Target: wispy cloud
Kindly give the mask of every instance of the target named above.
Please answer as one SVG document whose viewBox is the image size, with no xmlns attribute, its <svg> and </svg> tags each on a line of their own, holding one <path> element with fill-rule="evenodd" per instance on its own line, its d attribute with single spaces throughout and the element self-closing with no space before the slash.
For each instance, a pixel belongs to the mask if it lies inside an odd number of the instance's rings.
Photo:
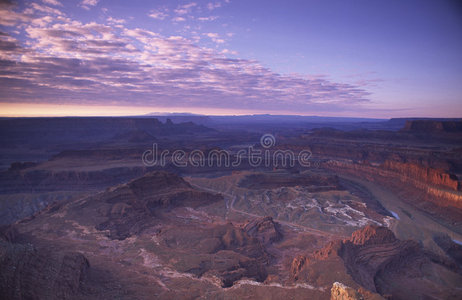
<svg viewBox="0 0 462 300">
<path fill-rule="evenodd" d="M 206 35 L 208 37 L 214 42 L 218 44 L 221 44 L 225 42 L 225 40 L 221 38 L 220 37 L 217 33 L 206 33 L 203 35 Z"/>
<path fill-rule="evenodd" d="M 59 10 L 45 5 L 41 5 L 36 3 L 32 3 L 31 5 L 31 9 L 44 14 L 55 15 L 63 15 L 63 13 Z"/>
<path fill-rule="evenodd" d="M 207 8 L 210 10 L 213 10 L 221 7 L 222 5 L 222 3 L 220 2 L 210 2 L 207 4 Z"/>
<path fill-rule="evenodd" d="M 149 17 L 160 20 L 163 20 L 169 16 L 168 12 L 167 14 L 167 9 L 163 8 L 164 9 L 153 10 L 152 9 L 148 15 Z"/>
<path fill-rule="evenodd" d="M 126 20 L 122 19 L 112 18 L 114 17 L 108 17 L 107 20 L 108 23 L 113 24 L 125 24 L 126 22 Z"/>
<path fill-rule="evenodd" d="M 12 8 L 0 9 L 0 15 L 15 14 L 16 19 L 0 19 L 12 30 L 19 27 L 26 39 L 21 43 L 9 33 L 0 33 L 0 55 L 1 59 L 0 78 L 0 102 L 75 103 L 168 107 L 239 108 L 269 110 L 290 109 L 296 112 L 329 108 L 339 109 L 368 101 L 368 92 L 358 85 L 338 83 L 322 78 L 305 78 L 300 76 L 279 74 L 253 60 L 226 57 L 230 54 L 238 54 L 229 49 L 217 50 L 199 46 L 192 40 L 181 36 L 167 35 L 140 28 L 129 28 L 123 21 L 109 17 L 106 24 L 93 22 L 86 23 L 72 19 L 60 12 L 30 6 L 31 12 L 15 12 Z M 209 32 L 204 35 L 219 45 L 225 41 L 218 33 Z"/>
<path fill-rule="evenodd" d="M 176 14 L 181 15 L 185 15 L 191 12 L 193 8 L 197 6 L 197 3 L 193 2 L 190 3 L 182 5 L 179 5 L 174 11 Z"/>
<path fill-rule="evenodd" d="M 176 23 L 180 22 L 184 22 L 188 20 L 195 20 L 203 22 L 208 21 L 213 21 L 218 19 L 219 17 L 215 15 L 203 15 L 204 11 L 213 10 L 222 6 L 222 2 L 218 2 L 203 4 L 199 5 L 198 3 L 194 2 L 189 2 L 191 3 L 182 4 L 173 9 L 169 9 L 165 6 L 150 10 L 148 14 L 149 17 L 159 20 L 165 20 L 169 17 L 172 17 L 168 19 Z"/>
<path fill-rule="evenodd" d="M 218 19 L 218 16 L 209 16 L 207 17 L 198 17 L 197 20 L 202 21 L 213 21 Z"/>
<path fill-rule="evenodd" d="M 92 9 L 90 8 L 97 5 L 99 1 L 100 0 L 82 0 L 82 2 L 80 4 L 81 7 L 87 10 L 88 10 Z"/>
<path fill-rule="evenodd" d="M 57 6 L 63 6 L 62 3 L 57 0 L 42 0 L 45 4 Z"/>
<path fill-rule="evenodd" d="M 172 21 L 177 22 L 182 22 L 186 21 L 186 18 L 179 16 L 175 17 L 172 19 Z"/>
<path fill-rule="evenodd" d="M 12 7 L 8 5 L 2 5 L 0 2 L 0 25 L 7 26 L 13 26 L 19 23 L 27 22 L 32 20 L 32 17 L 30 13 L 18 13 L 12 10 Z"/>
</svg>

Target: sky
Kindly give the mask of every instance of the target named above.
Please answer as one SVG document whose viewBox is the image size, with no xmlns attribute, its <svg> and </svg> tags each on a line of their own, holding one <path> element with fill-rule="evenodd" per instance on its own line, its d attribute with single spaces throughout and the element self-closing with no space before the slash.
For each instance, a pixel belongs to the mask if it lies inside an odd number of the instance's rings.
<svg viewBox="0 0 462 300">
<path fill-rule="evenodd" d="M 182 112 L 225 115 L 240 114 L 285 114 L 381 118 L 402 117 L 462 117 L 462 6 L 458 0 L 337 0 L 214 0 L 210 1 L 134 0 L 49 0 L 27 1 L 0 0 L 0 116 L 131 115 L 141 115 L 153 112 Z"/>
</svg>

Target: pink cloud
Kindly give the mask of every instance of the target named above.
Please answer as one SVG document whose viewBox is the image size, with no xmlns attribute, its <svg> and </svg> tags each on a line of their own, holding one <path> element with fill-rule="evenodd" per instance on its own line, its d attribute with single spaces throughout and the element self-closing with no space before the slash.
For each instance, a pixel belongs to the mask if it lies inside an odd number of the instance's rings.
<svg viewBox="0 0 462 300">
<path fill-rule="evenodd" d="M 62 3 L 61 3 L 57 0 L 42 0 L 45 4 L 57 6 L 63 6 Z"/>
<path fill-rule="evenodd" d="M 91 10 L 89 9 L 93 6 L 96 6 L 98 4 L 99 0 L 82 0 L 82 2 L 80 4 L 81 7 L 87 10 Z"/>
<path fill-rule="evenodd" d="M 108 24 L 79 22 L 47 9 L 49 19 L 42 20 L 45 16 L 14 12 L 19 17 L 17 21 L 6 20 L 10 27 L 21 25 L 27 38 L 25 43 L 20 43 L 8 33 L 0 34 L 0 54 L 2 58 L 0 72 L 0 102 L 27 102 L 76 104 L 82 102 L 101 105 L 109 102 L 114 105 L 194 107 L 240 109 L 292 109 L 296 111 L 349 107 L 368 102 L 369 93 L 360 86 L 333 82 L 323 78 L 305 78 L 300 76 L 279 74 L 253 60 L 226 57 L 230 54 L 237 54 L 232 49 L 216 50 L 199 46 L 192 40 L 179 36 L 168 36 L 141 28 L 130 29 L 115 19 L 107 19 Z M 218 33 L 206 33 L 207 37 L 219 44 L 223 40 Z M 45 10 L 36 9 L 41 15 Z"/>
</svg>

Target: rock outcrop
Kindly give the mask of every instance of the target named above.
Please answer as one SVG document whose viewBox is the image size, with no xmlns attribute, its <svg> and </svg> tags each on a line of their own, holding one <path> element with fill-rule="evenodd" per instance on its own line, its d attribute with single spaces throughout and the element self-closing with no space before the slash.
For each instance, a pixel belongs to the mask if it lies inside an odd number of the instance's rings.
<svg viewBox="0 0 462 300">
<path fill-rule="evenodd" d="M 110 238 L 122 240 L 140 231 L 149 225 L 150 221 L 158 209 L 170 209 L 179 206 L 197 207 L 222 200 L 222 196 L 196 190 L 192 187 L 180 177 L 174 174 L 162 171 L 156 171 L 147 174 L 128 183 L 109 189 L 102 194 L 91 198 L 80 205 L 83 210 L 91 213 L 98 211 L 103 214 L 104 221 L 100 222 L 95 228 L 99 230 L 108 230 Z"/>
<path fill-rule="evenodd" d="M 360 300 L 364 299 L 356 290 L 343 284 L 338 282 L 334 282 L 331 289 L 331 300 Z"/>
<path fill-rule="evenodd" d="M 405 263 L 411 260 L 426 260 L 420 245 L 414 241 L 399 241 L 389 229 L 384 227 L 367 226 L 362 229 L 354 232 L 349 240 L 344 241 L 338 254 L 343 260 L 348 271 L 355 281 L 369 290 L 376 292 L 377 290 L 375 279 L 380 273 L 389 268 L 401 269 Z"/>
<path fill-rule="evenodd" d="M 175 261 L 174 266 L 178 271 L 190 273 L 200 277 L 212 277 L 218 279 L 223 287 L 229 287 L 233 285 L 235 281 L 245 278 L 251 279 L 262 283 L 267 277 L 265 266 L 268 260 L 268 256 L 258 239 L 250 236 L 241 228 L 230 223 L 226 224 L 211 226 L 197 230 L 197 228 L 182 227 L 178 228 L 170 228 L 159 233 L 159 236 L 171 250 L 167 259 Z M 186 250 L 190 253 L 186 256 L 183 254 Z"/>
<path fill-rule="evenodd" d="M 378 245 L 396 242 L 397 240 L 395 236 L 392 231 L 385 227 L 367 226 L 362 229 L 353 232 L 350 239 L 346 242 L 344 244 L 349 242 L 354 245 L 359 246 Z"/>
<path fill-rule="evenodd" d="M 331 289 L 331 300 L 384 300 L 384 298 L 378 294 L 368 291 L 362 288 L 356 290 L 339 282 L 334 282 Z"/>
<path fill-rule="evenodd" d="M 274 222 L 272 217 L 267 216 L 263 218 L 255 219 L 246 224 L 243 229 L 248 235 L 256 238 L 264 245 L 279 241 L 283 237 L 281 232 L 279 223 Z"/>
<path fill-rule="evenodd" d="M 309 262 L 309 259 L 305 256 L 301 255 L 297 255 L 292 261 L 290 269 L 291 278 L 295 281 L 296 281 L 299 279 L 299 275 L 300 273 L 303 269 Z"/>
<path fill-rule="evenodd" d="M 333 279 L 355 285 L 352 290 L 346 289 L 342 286 L 333 284 L 333 296 L 338 297 L 332 299 L 351 299 L 347 297 L 364 297 L 359 299 L 368 299 L 376 293 L 383 295 L 393 295 L 397 299 L 419 299 L 425 295 L 438 298 L 457 297 L 461 296 L 449 282 L 456 282 L 462 278 L 455 267 L 444 258 L 427 251 L 417 242 L 410 240 L 402 241 L 397 239 L 388 228 L 369 225 L 354 232 L 350 238 L 342 241 L 338 240 L 329 243 L 322 249 L 306 256 L 299 256 L 294 259 L 291 266 L 292 277 L 295 282 L 302 282 L 308 280 L 327 266 L 336 266 L 337 269 Z M 344 269 L 338 267 L 338 262 L 343 262 Z M 361 287 L 366 290 L 359 292 Z"/>
<path fill-rule="evenodd" d="M 423 184 L 426 185 L 433 185 L 455 191 L 457 191 L 461 189 L 460 183 L 455 175 L 448 172 L 444 170 L 440 170 L 429 167 L 424 166 L 413 163 L 404 163 L 388 160 L 381 166 L 386 170 L 389 170 L 397 173 L 401 177 L 407 181 L 415 181 L 415 185 Z"/>
<path fill-rule="evenodd" d="M 152 213 L 159 207 L 164 208 L 179 206 L 187 206 L 196 207 L 207 204 L 222 199 L 221 196 L 199 191 L 193 188 L 185 181 L 180 177 L 172 173 L 161 171 L 155 171 L 133 180 L 126 184 L 109 189 L 99 197 L 101 200 L 111 204 L 124 203 L 131 206 L 135 209 L 145 210 Z"/>
</svg>

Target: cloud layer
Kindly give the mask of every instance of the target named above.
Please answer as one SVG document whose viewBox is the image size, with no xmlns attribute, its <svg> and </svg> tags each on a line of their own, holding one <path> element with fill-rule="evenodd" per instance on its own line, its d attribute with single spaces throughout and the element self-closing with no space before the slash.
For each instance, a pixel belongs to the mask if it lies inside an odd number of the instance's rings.
<svg viewBox="0 0 462 300">
<path fill-rule="evenodd" d="M 334 82 L 318 77 L 279 74 L 263 66 L 257 61 L 226 56 L 231 50 L 219 50 L 198 45 L 196 40 L 174 35 L 164 35 L 147 29 L 130 27 L 125 20 L 107 17 L 106 21 L 85 23 L 68 17 L 61 9 L 61 3 L 56 0 L 44 0 L 42 4 L 32 3 L 19 12 L 15 6 L 5 3 L 0 5 L 0 22 L 7 30 L 0 33 L 0 102 L 16 102 L 151 106 L 156 107 L 190 107 L 244 109 L 253 109 L 263 111 L 290 110 L 296 112 L 306 112 L 324 110 L 337 110 L 367 102 L 368 92 L 359 86 Z M 162 20 L 169 17 L 186 19 L 193 9 L 198 8 L 195 2 L 178 6 L 171 11 L 159 9 L 148 12 L 152 18 Z M 216 33 L 204 32 L 201 37 L 222 45 L 225 40 Z M 85 9 L 93 9 L 99 2 L 95 0 L 83 0 L 80 5 Z M 221 8 L 222 2 L 211 2 L 205 6 L 205 10 L 211 11 Z"/>
</svg>

